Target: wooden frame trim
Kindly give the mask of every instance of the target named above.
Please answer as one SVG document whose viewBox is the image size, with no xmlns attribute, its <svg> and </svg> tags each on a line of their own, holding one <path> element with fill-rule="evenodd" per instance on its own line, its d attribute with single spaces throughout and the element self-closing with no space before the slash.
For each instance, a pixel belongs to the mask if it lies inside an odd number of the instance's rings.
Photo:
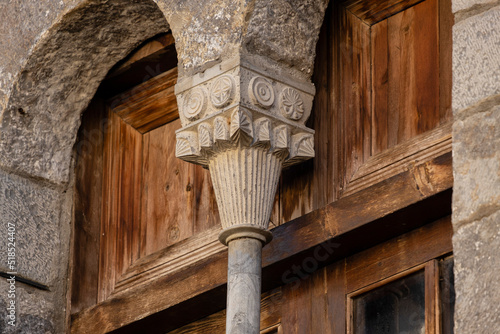
<svg viewBox="0 0 500 334">
<path fill-rule="evenodd" d="M 400 173 L 406 169 L 411 168 L 416 162 L 430 160 L 447 152 L 451 152 L 452 144 L 451 130 L 452 122 L 448 122 L 436 128 L 420 135 L 414 137 L 390 149 L 384 151 L 371 157 L 364 163 L 359 168 L 348 183 L 343 195 L 346 196 L 377 183 L 389 177 Z"/>
<path fill-rule="evenodd" d="M 283 283 L 282 276 L 285 269 L 289 268 L 293 261 L 299 261 L 306 256 L 314 256 L 315 247 L 337 239 L 344 246 L 336 249 L 322 265 L 329 263 L 367 247 L 449 214 L 451 210 L 451 189 L 453 183 L 451 151 L 429 161 L 422 162 L 409 169 L 390 178 L 330 204 L 278 227 L 273 230 L 274 239 L 263 251 L 263 292 Z M 187 310 L 195 304 L 207 303 L 205 310 L 207 315 L 224 307 L 227 264 L 227 252 L 223 251 L 207 257 L 193 264 L 152 280 L 147 284 L 123 291 L 103 302 L 73 315 L 71 333 L 105 333 L 135 322 L 144 327 L 150 321 L 172 317 L 170 322 L 160 321 L 162 328 L 157 330 L 165 331 L 180 326 L 185 322 L 195 320 L 172 316 L 181 312 L 184 317 L 189 317 Z M 422 210 L 418 203 L 424 203 L 432 209 Z M 346 241 L 355 236 L 361 242 L 357 243 Z M 404 224 L 400 224 L 402 214 L 407 218 Z"/>
<path fill-rule="evenodd" d="M 281 323 L 275 325 L 262 330 L 261 330 L 260 334 L 273 334 L 271 333 L 283 334 Z"/>
<path fill-rule="evenodd" d="M 373 25 L 385 19 L 418 4 L 425 0 L 412 0 L 386 1 L 380 1 L 376 0 L 369 2 L 365 0 L 362 1 L 358 0 L 349 0 L 345 2 L 346 8 L 354 15 L 368 25 Z"/>
<path fill-rule="evenodd" d="M 221 253 L 227 252 L 226 247 L 218 241 L 218 236 L 221 227 L 217 226 L 206 231 L 195 235 L 162 250 L 142 258 L 131 265 L 120 277 L 117 281 L 115 288 L 111 295 L 112 295 L 147 284 L 154 280 L 177 271 L 181 268 L 193 265 L 200 261 Z"/>
</svg>

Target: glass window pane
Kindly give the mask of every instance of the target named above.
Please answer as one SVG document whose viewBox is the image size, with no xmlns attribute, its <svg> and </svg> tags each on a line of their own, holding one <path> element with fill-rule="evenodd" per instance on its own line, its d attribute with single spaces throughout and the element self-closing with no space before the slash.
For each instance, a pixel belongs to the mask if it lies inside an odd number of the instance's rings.
<svg viewBox="0 0 500 334">
<path fill-rule="evenodd" d="M 354 334 L 425 334 L 425 279 L 423 270 L 389 283 L 353 298 L 354 310 Z"/>
</svg>

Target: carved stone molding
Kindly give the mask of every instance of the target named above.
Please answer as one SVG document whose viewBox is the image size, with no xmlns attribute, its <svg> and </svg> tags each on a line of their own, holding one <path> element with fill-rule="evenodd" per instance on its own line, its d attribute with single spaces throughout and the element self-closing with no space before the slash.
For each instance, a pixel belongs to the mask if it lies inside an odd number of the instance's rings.
<svg viewBox="0 0 500 334">
<path fill-rule="evenodd" d="M 210 170 L 224 231 L 221 235 L 221 241 L 225 243 L 242 234 L 258 239 L 265 243 L 270 240 L 270 235 L 267 231 L 277 186 L 282 168 L 289 166 L 314 157 L 314 131 L 306 127 L 305 123 L 310 114 L 315 90 L 312 84 L 290 76 L 276 66 L 261 61 L 257 62 L 238 58 L 224 62 L 191 77 L 181 78 L 176 86 L 176 92 L 183 128 L 177 131 L 176 156 L 186 161 L 202 165 Z"/>
</svg>

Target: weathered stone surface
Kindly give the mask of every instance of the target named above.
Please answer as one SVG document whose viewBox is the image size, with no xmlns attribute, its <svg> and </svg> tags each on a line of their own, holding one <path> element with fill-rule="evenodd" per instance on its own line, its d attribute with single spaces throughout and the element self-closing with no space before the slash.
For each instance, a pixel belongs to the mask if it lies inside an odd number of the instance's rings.
<svg viewBox="0 0 500 334">
<path fill-rule="evenodd" d="M 468 10 L 474 7 L 480 7 L 491 4 L 498 3 L 498 0 L 453 0 L 452 5 L 452 10 L 454 13 L 460 11 L 464 10 Z"/>
<path fill-rule="evenodd" d="M 60 1 L 48 1 L 29 0 L 25 1 L 0 1 L 0 29 L 2 36 L 0 39 L 0 64 L 0 111 L 5 107 L 14 79 L 25 61 L 30 49 L 40 37 L 43 32 L 47 30 L 59 14 L 64 8 L 64 3 Z"/>
<path fill-rule="evenodd" d="M 207 1 L 189 0 L 185 1 L 165 0 L 159 0 L 158 4 L 165 14 L 175 37 L 179 60 L 179 76 L 189 76 L 202 71 L 220 61 L 241 53 L 266 55 L 281 64 L 285 64 L 298 71 L 306 78 L 311 77 L 315 53 L 315 48 L 328 0 L 317 1 L 313 0 L 265 0 L 251 1 L 217 0 Z"/>
<path fill-rule="evenodd" d="M 235 333 L 256 334 L 260 333 L 260 308 L 261 290 L 262 244 L 260 240 L 249 238 L 240 238 L 229 242 L 228 259 L 228 302 L 226 312 L 226 333 Z"/>
<path fill-rule="evenodd" d="M 462 227 L 455 231 L 453 239 L 455 262 L 454 270 L 455 276 L 456 303 L 455 310 L 455 333 L 497 333 L 500 322 L 500 257 L 498 251 L 500 247 L 500 211 L 480 220 Z"/>
<path fill-rule="evenodd" d="M 463 120 L 455 120 L 453 127 L 453 155 L 454 177 L 453 208 L 453 221 L 455 225 L 465 222 L 478 219 L 485 215 L 489 215 L 500 208 L 500 106 L 496 106 L 487 111 L 480 112 Z"/>
<path fill-rule="evenodd" d="M 46 285 L 51 285 L 60 273 L 59 269 L 60 259 L 67 258 L 60 255 L 69 252 L 69 240 L 64 240 L 65 246 L 63 253 L 60 244 L 61 232 L 60 219 L 63 196 L 58 191 L 22 178 L 7 174 L 0 170 L 0 217 L 2 217 L 2 230 L 0 234 L 0 254 L 7 254 L 8 240 L 7 228 L 9 224 L 15 224 L 16 268 L 18 274 Z M 6 258 L 0 265 L 1 271 L 12 271 L 7 268 Z"/>
<path fill-rule="evenodd" d="M 465 108 L 478 102 L 492 95 L 500 94 L 500 6 L 497 6 L 479 15 L 474 16 L 459 22 L 453 27 L 453 109 L 455 118 L 460 117 L 460 111 Z"/>
<path fill-rule="evenodd" d="M 10 305 L 10 300 L 6 293 L 0 295 L 0 329 L 0 333 L 9 334 L 50 334 L 63 332 L 64 316 L 62 304 L 60 307 L 55 307 L 53 300 L 53 292 L 43 291 L 27 286 L 20 282 L 16 282 L 15 287 L 16 295 L 15 299 L 16 303 L 16 317 L 15 328 L 7 323 L 7 306 Z M 0 291 L 6 291 L 10 288 L 5 278 L 0 279 Z"/>
<path fill-rule="evenodd" d="M 125 56 L 142 41 L 158 33 L 168 30 L 168 26 L 161 11 L 153 1 L 130 1 L 122 0 L 104 1 L 90 0 L 70 11 L 51 27 L 36 46 L 15 83 L 0 125 L 0 163 L 4 166 L 59 183 L 68 181 L 71 152 L 80 120 L 80 115 L 94 94 L 99 84 L 111 67 Z"/>
<path fill-rule="evenodd" d="M 255 7 L 251 13 L 246 34 L 244 38 L 244 45 L 246 53 L 264 55 L 282 64 L 286 64 L 302 72 L 306 78 L 311 78 L 315 56 L 315 49 L 328 0 L 260 0 L 255 2 Z"/>
</svg>

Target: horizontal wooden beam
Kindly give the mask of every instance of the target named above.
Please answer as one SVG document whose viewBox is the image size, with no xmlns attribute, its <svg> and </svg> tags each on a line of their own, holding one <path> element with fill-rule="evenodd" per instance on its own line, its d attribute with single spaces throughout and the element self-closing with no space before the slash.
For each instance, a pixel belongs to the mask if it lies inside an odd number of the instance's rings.
<svg viewBox="0 0 500 334">
<path fill-rule="evenodd" d="M 288 283 L 287 273 L 295 265 L 299 265 L 307 259 L 315 259 L 318 269 L 332 262 L 447 215 L 451 212 L 451 189 L 453 184 L 451 151 L 431 160 L 412 166 L 405 171 L 390 178 L 330 204 L 325 207 L 273 229 L 274 240 L 263 251 L 263 291 Z M 142 332 L 163 333 L 220 310 L 224 308 L 227 261 L 227 252 L 213 254 L 208 258 L 134 289 L 125 290 L 102 303 L 73 315 L 71 333 L 106 333 L 114 330 L 118 333 L 131 333 L 140 328 Z M 191 312 L 195 307 L 197 312 Z"/>
</svg>

